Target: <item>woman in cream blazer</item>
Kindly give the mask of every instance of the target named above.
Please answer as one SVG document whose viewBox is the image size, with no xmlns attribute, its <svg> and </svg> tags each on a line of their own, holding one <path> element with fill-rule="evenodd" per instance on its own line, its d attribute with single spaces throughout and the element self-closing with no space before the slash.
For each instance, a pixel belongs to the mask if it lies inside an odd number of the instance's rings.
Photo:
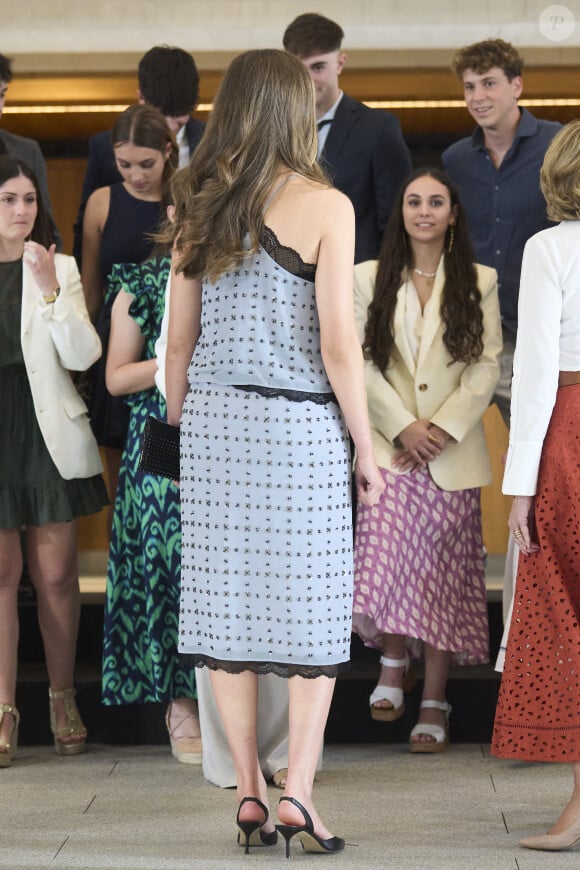
<svg viewBox="0 0 580 870">
<path fill-rule="evenodd" d="M 386 232 L 379 260 L 355 266 L 355 316 L 365 355 L 365 374 L 374 451 L 387 486 L 378 506 L 359 506 L 356 523 L 354 628 L 366 644 L 382 650 L 380 679 L 370 699 L 372 718 L 391 722 L 404 714 L 403 694 L 413 686 L 408 654 L 425 656 L 425 681 L 418 725 L 411 731 L 411 752 L 435 752 L 447 748 L 449 707 L 444 694 L 451 659 L 466 663 L 487 662 L 488 638 L 479 488 L 492 480 L 482 421 L 499 376 L 498 358 L 502 343 L 495 270 L 474 264 L 463 212 L 451 183 L 444 174 L 431 169 L 414 172 L 404 186 Z"/>
<path fill-rule="evenodd" d="M 49 681 L 50 711 L 56 751 L 61 754 L 76 754 L 84 749 L 86 733 L 74 701 L 73 672 L 80 607 L 76 544 L 77 516 L 100 510 L 107 502 L 98 449 L 89 425 L 86 407 L 74 387 L 69 370 L 85 370 L 101 355 L 100 341 L 88 317 L 76 264 L 72 258 L 55 253 L 35 175 L 24 163 L 2 154 L 0 161 L 0 388 L 2 399 L 0 434 L 0 768 L 10 765 L 16 749 L 19 717 L 15 704 L 18 632 L 17 593 L 23 566 L 21 531 L 24 527 L 29 570 L 37 593 L 39 622 L 44 644 Z"/>
</svg>

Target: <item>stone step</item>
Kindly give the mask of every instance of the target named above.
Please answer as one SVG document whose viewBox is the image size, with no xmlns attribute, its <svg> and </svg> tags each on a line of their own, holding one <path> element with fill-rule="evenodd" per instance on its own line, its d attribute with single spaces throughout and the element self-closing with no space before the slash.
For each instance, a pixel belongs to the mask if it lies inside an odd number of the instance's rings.
<svg viewBox="0 0 580 870">
<path fill-rule="evenodd" d="M 85 561 L 81 582 L 83 603 L 77 653 L 76 681 L 79 706 L 88 728 L 91 742 L 111 744 L 163 744 L 167 742 L 163 705 L 155 704 L 111 708 L 101 705 L 100 680 L 104 594 L 106 580 L 102 555 Z M 326 742 L 347 743 L 397 743 L 406 741 L 417 717 L 422 687 L 422 665 L 417 666 L 418 685 L 407 698 L 405 715 L 395 723 L 377 723 L 370 718 L 368 700 L 379 674 L 379 652 L 364 647 L 359 638 L 353 635 L 350 666 L 341 673 L 338 679 L 326 731 Z M 21 602 L 19 610 L 21 623 L 17 701 L 21 714 L 20 742 L 30 745 L 43 745 L 51 742 L 48 713 L 47 678 L 41 641 L 36 619 L 36 608 L 33 598 Z M 452 668 L 448 685 L 448 699 L 454 709 L 451 719 L 451 738 L 456 742 L 490 742 L 500 676 L 489 666 Z M 502 633 L 501 600 L 501 581 L 503 574 L 503 558 L 489 557 L 488 562 L 488 602 L 491 660 L 495 661 Z"/>
</svg>

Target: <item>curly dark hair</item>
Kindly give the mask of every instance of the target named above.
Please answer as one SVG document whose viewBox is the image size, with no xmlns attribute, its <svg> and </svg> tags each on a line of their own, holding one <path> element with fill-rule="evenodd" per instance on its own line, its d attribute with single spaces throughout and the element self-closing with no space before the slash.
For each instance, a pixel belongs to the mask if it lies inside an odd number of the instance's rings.
<svg viewBox="0 0 580 870">
<path fill-rule="evenodd" d="M 402 208 L 405 191 L 414 180 L 428 175 L 446 187 L 456 212 L 455 235 L 452 252 L 448 251 L 449 243 L 447 235 L 444 246 L 445 281 L 442 294 L 440 313 L 444 326 L 443 342 L 454 362 L 475 362 L 483 353 L 483 317 L 481 309 L 481 294 L 478 287 L 473 251 L 468 232 L 466 218 L 455 188 L 449 177 L 438 169 L 420 168 L 410 174 L 401 188 L 385 232 L 379 255 L 378 267 L 373 299 L 369 307 L 363 349 L 365 357 L 373 362 L 381 372 L 385 373 L 394 347 L 393 322 L 398 292 L 402 282 L 413 267 L 413 253 L 403 221 Z"/>
<path fill-rule="evenodd" d="M 494 67 L 502 69 L 509 81 L 522 75 L 524 63 L 518 52 L 512 44 L 498 38 L 483 41 L 464 47 L 457 51 L 452 61 L 452 69 L 461 80 L 466 69 L 471 69 L 479 75 L 483 75 Z"/>
</svg>

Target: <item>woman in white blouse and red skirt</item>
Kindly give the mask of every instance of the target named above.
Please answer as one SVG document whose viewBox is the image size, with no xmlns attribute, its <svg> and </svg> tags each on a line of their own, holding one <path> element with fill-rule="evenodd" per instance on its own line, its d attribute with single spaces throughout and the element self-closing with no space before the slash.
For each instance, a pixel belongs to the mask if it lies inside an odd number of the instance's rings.
<svg viewBox="0 0 580 870">
<path fill-rule="evenodd" d="M 519 302 L 519 321 L 512 391 L 510 442 L 503 487 L 505 493 L 515 496 L 508 523 L 521 553 L 504 670 L 496 715 L 492 751 L 498 757 L 531 761 L 567 762 L 572 764 L 574 788 L 568 804 L 547 834 L 528 837 L 519 842 L 523 847 L 553 851 L 568 848 L 580 841 L 580 187 L 580 119 L 564 127 L 548 148 L 541 173 L 541 184 L 547 203 L 549 217 L 561 223 L 530 238 L 524 251 Z"/>
</svg>

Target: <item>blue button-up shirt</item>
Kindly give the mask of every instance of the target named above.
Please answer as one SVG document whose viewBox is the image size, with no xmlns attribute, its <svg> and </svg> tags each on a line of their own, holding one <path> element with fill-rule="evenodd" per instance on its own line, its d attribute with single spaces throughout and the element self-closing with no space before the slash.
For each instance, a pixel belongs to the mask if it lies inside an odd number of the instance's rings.
<svg viewBox="0 0 580 870">
<path fill-rule="evenodd" d="M 441 156 L 444 167 L 455 183 L 466 213 L 477 262 L 495 268 L 498 273 L 498 285 L 502 323 L 515 334 L 517 330 L 517 312 L 520 274 L 523 251 L 526 242 L 532 235 L 552 225 L 547 218 L 545 201 L 540 189 L 539 176 L 546 149 L 561 126 L 558 122 L 538 120 L 527 109 L 520 109 L 521 115 L 513 143 L 497 169 L 485 148 L 483 130 L 478 126 L 472 135 L 450 146 Z"/>
</svg>

